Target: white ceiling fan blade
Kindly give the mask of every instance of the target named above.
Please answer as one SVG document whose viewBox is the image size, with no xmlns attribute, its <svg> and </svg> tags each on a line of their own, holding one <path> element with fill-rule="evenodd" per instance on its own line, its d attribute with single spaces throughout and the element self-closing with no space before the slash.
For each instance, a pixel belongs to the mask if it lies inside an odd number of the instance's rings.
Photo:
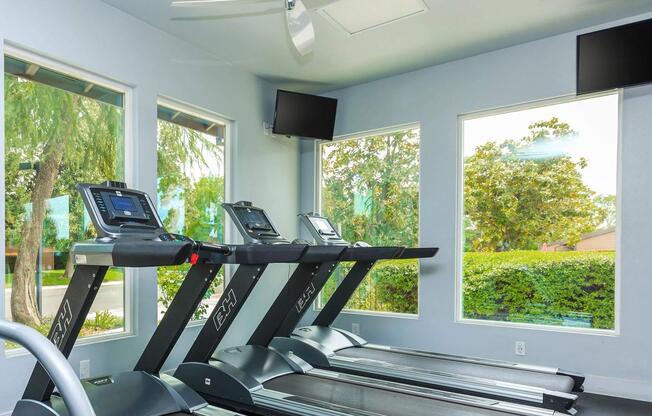
<svg viewBox="0 0 652 416">
<path fill-rule="evenodd" d="M 204 6 L 217 5 L 222 4 L 245 3 L 267 3 L 279 0 L 174 0 L 171 2 L 171 6 L 176 7 L 183 7 Z"/>
<path fill-rule="evenodd" d="M 312 52 L 315 41 L 315 34 L 311 18 L 305 6 L 301 0 L 296 0 L 293 8 L 287 10 L 286 14 L 288 30 L 296 49 L 302 56 Z"/>
</svg>

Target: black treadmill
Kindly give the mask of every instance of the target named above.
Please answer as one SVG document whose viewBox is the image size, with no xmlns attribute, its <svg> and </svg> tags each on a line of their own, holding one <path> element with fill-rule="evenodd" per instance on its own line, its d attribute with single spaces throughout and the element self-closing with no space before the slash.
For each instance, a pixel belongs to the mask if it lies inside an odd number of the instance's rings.
<svg viewBox="0 0 652 416">
<path fill-rule="evenodd" d="M 102 185 L 79 184 L 78 187 L 98 235 L 96 239 L 74 244 L 71 253 L 75 269 L 47 338 L 68 358 L 109 267 L 147 267 L 181 265 L 193 256 L 222 255 L 229 252 L 228 247 L 195 242 L 184 236 L 167 233 L 148 195 L 137 190 L 127 189 L 124 183 L 108 181 Z M 83 380 L 82 385 L 97 416 L 153 416 L 176 415 L 236 416 L 234 412 L 211 406 L 199 395 L 179 380 L 164 374 L 158 374 L 161 366 L 147 365 L 135 370 Z M 37 362 L 21 400 L 33 407 L 16 409 L 13 416 L 67 416 L 69 412 L 63 397 L 53 392 L 54 386 L 46 369 Z M 217 273 L 219 266 L 210 265 L 201 270 L 202 280 L 208 275 Z M 187 279 L 192 279 L 198 268 L 192 267 Z M 167 313 L 162 322 L 170 322 L 170 317 Z M 165 324 L 156 331 L 168 330 Z"/>
<path fill-rule="evenodd" d="M 183 362 L 175 371 L 174 376 L 193 388 L 209 401 L 238 411 L 262 415 L 298 415 L 331 416 L 358 415 L 362 416 L 383 415 L 449 416 L 560 415 L 557 411 L 433 389 L 314 368 L 291 351 L 284 353 L 268 346 L 291 309 L 302 311 L 310 305 L 309 299 L 315 295 L 314 277 L 328 278 L 347 247 L 341 246 L 308 246 L 297 261 L 297 267 L 245 345 L 214 351 L 260 275 L 241 272 L 242 267 L 254 265 L 242 264 L 236 272 Z M 245 202 L 223 205 L 249 245 L 280 249 L 296 246 L 281 237 L 263 210 Z M 273 263 L 272 255 L 267 262 Z"/>
<path fill-rule="evenodd" d="M 490 360 L 449 355 L 371 344 L 360 337 L 347 331 L 330 326 L 363 280 L 378 260 L 432 257 L 437 250 L 410 248 L 391 254 L 384 248 L 379 248 L 374 252 L 363 252 L 371 248 L 352 246 L 342 238 L 327 218 L 313 213 L 299 216 L 319 245 L 348 246 L 341 260 L 355 261 L 354 265 L 311 325 L 295 329 L 303 315 L 292 311 L 286 317 L 271 345 L 282 352 L 292 351 L 316 367 L 392 381 L 497 399 L 555 410 L 569 414 L 575 413 L 574 406 L 578 393 L 583 390 L 584 377 L 578 374 L 557 369 Z M 323 286 L 326 280 L 319 281 L 312 279 L 318 292 Z"/>
</svg>

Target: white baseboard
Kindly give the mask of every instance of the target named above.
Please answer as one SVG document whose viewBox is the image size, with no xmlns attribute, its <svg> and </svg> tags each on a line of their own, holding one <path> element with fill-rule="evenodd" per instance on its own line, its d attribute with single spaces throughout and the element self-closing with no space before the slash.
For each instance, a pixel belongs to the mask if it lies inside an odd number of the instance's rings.
<svg viewBox="0 0 652 416">
<path fill-rule="evenodd" d="M 586 392 L 604 395 L 619 397 L 636 400 L 652 402 L 652 381 L 646 380 L 625 379 L 586 374 L 585 388 Z"/>
</svg>

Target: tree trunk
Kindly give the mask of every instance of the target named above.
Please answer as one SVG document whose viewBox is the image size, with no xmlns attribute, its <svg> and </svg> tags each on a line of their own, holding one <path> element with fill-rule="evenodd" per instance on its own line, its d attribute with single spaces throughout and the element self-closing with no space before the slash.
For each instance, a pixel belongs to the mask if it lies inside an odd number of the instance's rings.
<svg viewBox="0 0 652 416">
<path fill-rule="evenodd" d="M 66 264 L 63 276 L 64 278 L 69 279 L 71 278 L 74 271 L 74 267 L 71 254 L 69 254 Z"/>
<path fill-rule="evenodd" d="M 13 320 L 35 328 L 42 323 L 36 300 L 35 278 L 37 270 L 38 252 L 43 230 L 44 221 L 47 214 L 47 201 L 51 197 L 63 158 L 65 147 L 65 142 L 73 131 L 74 122 L 72 117 L 76 117 L 76 111 L 78 98 L 74 96 L 69 103 L 62 103 L 62 107 L 60 123 L 61 128 L 56 129 L 45 148 L 40 166 L 37 172 L 31 197 L 32 208 L 30 220 L 24 222 L 21 231 L 22 238 L 18 250 L 13 277 L 13 283 L 11 297 L 11 308 Z"/>
</svg>

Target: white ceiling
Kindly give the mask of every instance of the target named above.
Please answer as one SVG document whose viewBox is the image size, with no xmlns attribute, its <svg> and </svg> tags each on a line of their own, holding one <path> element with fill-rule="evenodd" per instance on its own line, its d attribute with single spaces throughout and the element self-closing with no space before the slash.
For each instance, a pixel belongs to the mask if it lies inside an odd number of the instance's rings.
<svg viewBox="0 0 652 416">
<path fill-rule="evenodd" d="M 247 2 L 188 8 L 170 8 L 170 0 L 101 0 L 160 29 L 194 44 L 215 56 L 215 62 L 194 62 L 198 65 L 228 65 L 245 70 L 286 87 L 316 92 L 326 91 L 473 55 L 646 12 L 652 11 L 652 0 L 425 0 L 429 11 L 351 36 L 327 20 L 322 13 L 311 10 L 317 39 L 314 53 L 302 58 L 295 52 L 287 35 L 283 10 L 284 0 L 259 4 Z M 322 7 L 333 0 L 303 0 L 308 8 Z M 344 3 L 358 0 L 337 0 Z M 376 0 L 390 2 L 400 0 Z"/>
</svg>

